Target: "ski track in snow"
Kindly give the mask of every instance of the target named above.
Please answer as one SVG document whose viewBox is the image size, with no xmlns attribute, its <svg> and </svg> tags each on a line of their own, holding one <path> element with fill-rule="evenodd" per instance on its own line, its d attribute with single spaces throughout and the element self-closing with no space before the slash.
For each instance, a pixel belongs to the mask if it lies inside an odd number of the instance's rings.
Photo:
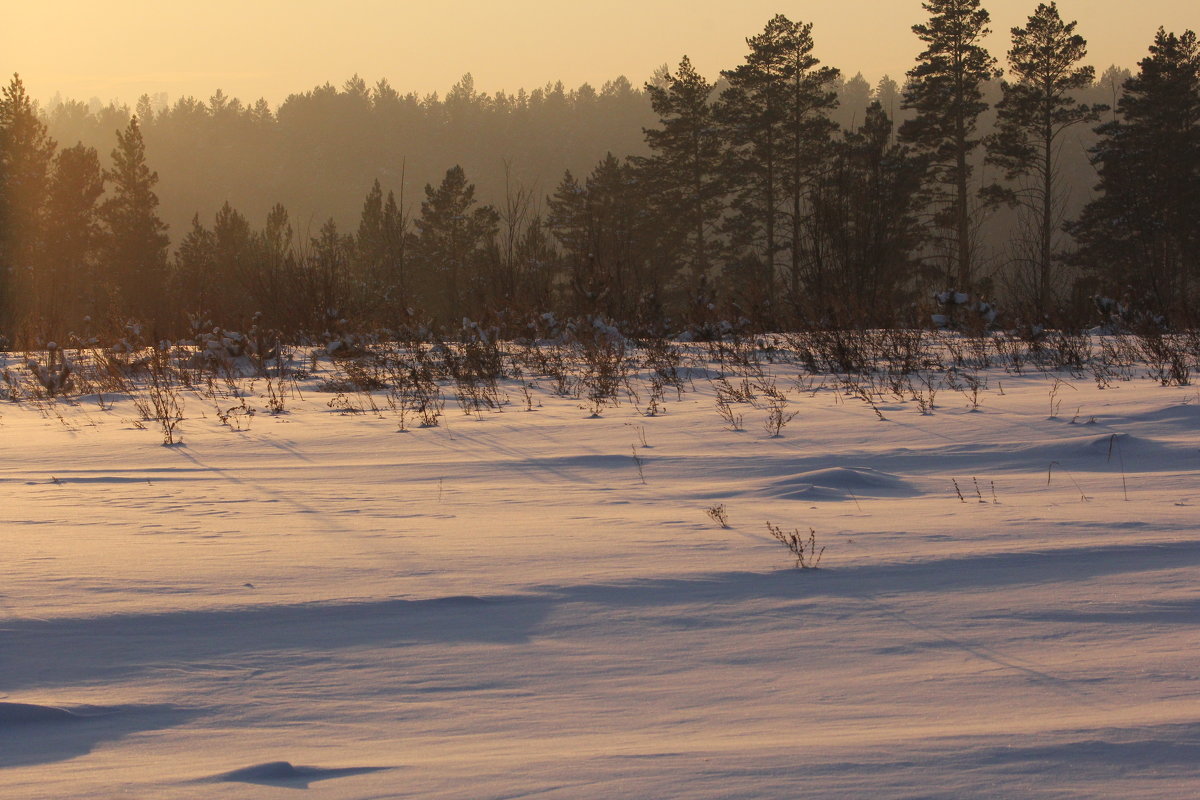
<svg viewBox="0 0 1200 800">
<path fill-rule="evenodd" d="M 626 403 L 592 419 L 578 401 L 538 388 L 533 412 L 513 405 L 477 418 L 448 411 L 443 427 L 397 432 L 394 419 L 330 413 L 327 396 L 307 389 L 278 418 L 260 412 L 241 433 L 219 426 L 202 399 L 186 395 L 182 446 L 162 448 L 154 430 L 135 430 L 128 399 L 103 412 L 85 398 L 56 403 L 64 422 L 28 403 L 0 407 L 0 526 L 7 562 L 0 590 L 0 798 L 283 798 L 305 789 L 330 798 L 917 798 L 1186 798 L 1200 793 L 1200 392 L 1138 380 L 1102 389 L 1080 380 L 1051 417 L 1053 376 L 991 374 L 978 411 L 947 389 L 929 416 L 907 401 L 871 407 L 831 389 L 796 391 L 789 367 L 773 367 L 797 417 L 770 439 L 760 410 L 744 404 L 745 430 L 728 431 L 714 411 L 712 387 L 695 371 L 695 391 L 668 396 L 663 416 L 643 417 Z M 822 569 L 803 572 L 767 533 L 766 522 L 818 537 Z M 705 513 L 724 503 L 728 530 Z"/>
</svg>

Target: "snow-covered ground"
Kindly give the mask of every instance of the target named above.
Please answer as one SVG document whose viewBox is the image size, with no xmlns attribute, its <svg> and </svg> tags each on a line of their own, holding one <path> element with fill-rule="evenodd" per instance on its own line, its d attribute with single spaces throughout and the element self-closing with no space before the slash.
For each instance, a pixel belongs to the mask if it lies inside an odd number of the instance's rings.
<svg viewBox="0 0 1200 800">
<path fill-rule="evenodd" d="M 372 412 L 362 394 L 343 399 L 368 411 L 348 414 L 310 379 L 276 417 L 267 414 L 263 381 L 242 384 L 259 412 L 237 432 L 217 419 L 218 403 L 186 392 L 181 446 L 163 447 L 152 422 L 139 429 L 132 399 L 112 396 L 0 405 L 0 544 L 0 798 L 275 798 L 306 788 L 327 798 L 1150 798 L 1200 797 L 1200 391 L 1139 378 L 1106 387 L 1065 374 L 985 372 L 975 411 L 968 392 L 942 388 L 929 414 L 914 399 L 876 398 L 877 408 L 788 364 L 768 367 L 796 415 L 775 438 L 763 428 L 766 406 L 736 405 L 744 430 L 730 430 L 715 411 L 712 372 L 696 369 L 681 397 L 669 389 L 663 414 L 646 417 L 627 401 L 593 418 L 579 399 L 554 395 L 544 379 L 531 391 L 532 411 L 512 381 L 504 411 L 465 416 L 449 402 L 442 426 L 398 432 L 394 414 Z M 819 570 L 802 570 L 767 530 L 768 521 L 825 547 Z M 723 503 L 728 529 L 706 513 Z"/>
</svg>

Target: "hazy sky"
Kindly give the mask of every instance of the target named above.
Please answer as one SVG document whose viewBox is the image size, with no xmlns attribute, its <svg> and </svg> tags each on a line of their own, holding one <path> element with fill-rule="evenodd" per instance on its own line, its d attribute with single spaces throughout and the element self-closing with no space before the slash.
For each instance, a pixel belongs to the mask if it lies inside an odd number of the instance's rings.
<svg viewBox="0 0 1200 800">
<path fill-rule="evenodd" d="M 909 27 L 924 17 L 920 0 L 598 0 L 462 0 L 438 2 L 399 0 L 165 0 L 61 0 L 9 3 L 0 33 L 0 68 L 6 76 L 19 71 L 33 96 L 46 100 L 58 92 L 69 98 L 134 101 L 141 93 L 167 92 L 172 99 L 188 93 L 206 99 L 216 87 L 250 102 L 262 96 L 275 105 L 291 94 L 328 81 L 338 85 L 356 72 L 371 83 L 384 76 L 400 91 L 443 92 L 468 71 L 481 91 L 532 89 L 559 78 L 571 88 L 587 81 L 597 87 L 622 73 L 639 85 L 662 63 L 675 64 L 685 52 L 709 78 L 742 61 L 746 37 L 757 33 L 775 12 L 814 23 L 818 58 L 851 74 L 861 70 L 872 82 L 884 73 L 901 77 L 920 48 Z M 1200 26 L 1194 0 L 1060 0 L 1063 17 L 1080 19 L 1080 31 L 1092 45 L 1090 61 L 1100 69 L 1114 63 L 1131 67 L 1144 56 L 1158 25 L 1177 31 Z M 1003 58 L 1009 28 L 1022 23 L 1036 5 L 1035 0 L 985 0 L 994 22 L 993 53 Z"/>
</svg>

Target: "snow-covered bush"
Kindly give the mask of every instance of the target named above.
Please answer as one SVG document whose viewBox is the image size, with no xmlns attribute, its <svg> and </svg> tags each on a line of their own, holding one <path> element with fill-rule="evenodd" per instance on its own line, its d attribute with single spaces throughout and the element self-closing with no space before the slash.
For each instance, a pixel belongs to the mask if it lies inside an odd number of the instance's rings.
<svg viewBox="0 0 1200 800">
<path fill-rule="evenodd" d="M 952 290 L 936 294 L 933 299 L 941 311 L 930 316 L 935 328 L 950 330 L 962 330 L 976 333 L 980 333 L 994 326 L 999 316 L 999 311 L 995 305 L 982 299 L 974 299 L 966 293 Z"/>
<path fill-rule="evenodd" d="M 26 367 L 48 397 L 55 397 L 70 391 L 72 384 L 72 364 L 65 354 L 55 342 L 49 342 L 46 347 L 47 353 L 47 363 L 43 364 L 33 357 L 27 358 Z"/>
</svg>

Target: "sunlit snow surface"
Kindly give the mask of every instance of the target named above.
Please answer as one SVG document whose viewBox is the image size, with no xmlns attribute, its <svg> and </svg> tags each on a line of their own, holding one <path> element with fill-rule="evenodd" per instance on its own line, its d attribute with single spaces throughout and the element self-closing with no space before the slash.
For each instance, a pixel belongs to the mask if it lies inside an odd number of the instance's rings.
<svg viewBox="0 0 1200 800">
<path fill-rule="evenodd" d="M 976 412 L 965 395 L 943 388 L 928 416 L 912 401 L 882 402 L 879 413 L 821 380 L 796 386 L 796 367 L 771 368 L 797 416 L 773 439 L 762 427 L 765 410 L 743 405 L 744 431 L 729 431 L 714 410 L 714 388 L 701 371 L 658 417 L 641 416 L 628 401 L 594 419 L 578 400 L 535 388 L 530 412 L 513 383 L 505 410 L 465 416 L 449 403 L 442 427 L 399 432 L 391 414 L 340 414 L 307 382 L 282 416 L 267 415 L 259 382 L 249 398 L 260 410 L 245 432 L 220 425 L 212 401 L 186 394 L 181 447 L 163 447 L 152 423 L 139 430 L 128 398 L 0 405 L 0 543 L 0 798 L 277 798 L 306 789 L 319 798 L 1128 798 L 1200 797 L 1200 391 L 1137 378 L 1102 390 L 1082 377 L 990 371 Z M 766 522 L 809 532 L 826 548 L 819 570 L 799 571 Z M 731 528 L 722 530 L 705 511 L 724 503 Z"/>
</svg>

